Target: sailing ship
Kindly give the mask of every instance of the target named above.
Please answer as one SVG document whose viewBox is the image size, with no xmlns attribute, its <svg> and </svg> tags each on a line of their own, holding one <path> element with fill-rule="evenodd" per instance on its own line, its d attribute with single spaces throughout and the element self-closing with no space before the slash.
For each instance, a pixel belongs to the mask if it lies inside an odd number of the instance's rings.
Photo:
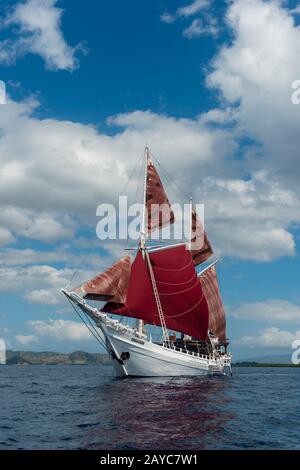
<svg viewBox="0 0 300 470">
<path fill-rule="evenodd" d="M 144 192 L 142 225 L 139 245 L 134 252 L 123 257 L 109 268 L 92 279 L 73 290 L 61 289 L 64 294 L 95 337 L 100 341 L 107 351 L 117 376 L 122 377 L 187 376 L 224 375 L 231 372 L 231 355 L 227 350 L 229 342 L 226 337 L 226 320 L 218 283 L 216 268 L 217 260 L 211 262 L 213 251 L 206 232 L 191 201 L 190 222 L 191 236 L 189 241 L 158 246 L 151 244 L 151 233 L 175 222 L 175 216 L 148 148 L 146 147 L 145 154 Z M 161 334 L 160 341 L 153 341 L 148 325 L 158 327 Z M 169 207 L 169 211 L 151 210 L 163 205 Z M 91 301 L 102 302 L 102 308 L 96 307 Z M 129 324 L 129 318 L 135 319 L 135 327 Z"/>
</svg>

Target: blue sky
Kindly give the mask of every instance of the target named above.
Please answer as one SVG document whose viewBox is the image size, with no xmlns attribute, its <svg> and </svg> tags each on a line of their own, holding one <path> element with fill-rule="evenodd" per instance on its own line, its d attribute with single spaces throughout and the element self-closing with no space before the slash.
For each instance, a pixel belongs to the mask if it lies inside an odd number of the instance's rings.
<svg viewBox="0 0 300 470">
<path fill-rule="evenodd" d="M 0 106 L 0 334 L 13 349 L 70 351 L 76 349 L 97 350 L 98 346 L 78 323 L 59 292 L 78 265 L 77 282 L 107 266 L 123 253 L 119 243 L 102 245 L 95 236 L 95 211 L 98 203 L 113 201 L 123 187 L 147 141 L 153 152 L 184 189 L 205 205 L 206 227 L 216 252 L 221 254 L 222 262 L 219 268 L 220 284 L 228 318 L 228 335 L 236 358 L 291 352 L 291 343 L 300 336 L 299 245 L 300 200 L 299 185 L 300 106 L 291 103 L 292 82 L 300 79 L 300 13 L 298 2 L 250 0 L 216 1 L 209 0 L 165 1 L 28 0 L 23 2 L 1 1 L 0 58 L 0 77 L 7 85 L 7 103 Z"/>
</svg>

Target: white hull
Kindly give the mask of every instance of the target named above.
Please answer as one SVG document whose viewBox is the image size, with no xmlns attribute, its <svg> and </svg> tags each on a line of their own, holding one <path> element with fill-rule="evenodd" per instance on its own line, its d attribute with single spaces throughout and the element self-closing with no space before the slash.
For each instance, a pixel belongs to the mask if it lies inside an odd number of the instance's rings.
<svg viewBox="0 0 300 470">
<path fill-rule="evenodd" d="M 225 365 L 222 359 L 211 359 L 206 356 L 199 356 L 195 354 L 177 351 L 151 342 L 145 339 L 142 340 L 124 333 L 120 333 L 113 328 L 105 326 L 105 330 L 109 340 L 113 345 L 119 356 L 123 353 L 129 353 L 129 358 L 123 361 L 122 367 L 116 359 L 110 358 L 117 376 L 153 377 L 182 376 L 192 376 L 223 375 L 228 370 L 229 364 Z M 137 340 L 142 342 L 136 343 Z"/>
<path fill-rule="evenodd" d="M 156 344 L 148 340 L 146 335 L 139 334 L 136 330 L 122 324 L 118 320 L 114 320 L 110 318 L 105 314 L 90 306 L 81 298 L 75 294 L 69 294 L 65 292 L 65 294 L 93 319 L 102 338 L 106 343 L 107 347 L 112 353 L 110 357 L 117 377 L 162 377 L 223 375 L 231 371 L 231 354 L 222 355 L 216 354 L 211 357 L 201 355 Z"/>
</svg>

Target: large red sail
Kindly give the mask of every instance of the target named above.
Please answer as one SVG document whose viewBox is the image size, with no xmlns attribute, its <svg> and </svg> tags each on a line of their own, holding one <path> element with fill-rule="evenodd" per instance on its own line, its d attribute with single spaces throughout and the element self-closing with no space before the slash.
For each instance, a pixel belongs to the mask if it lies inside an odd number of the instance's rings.
<svg viewBox="0 0 300 470">
<path fill-rule="evenodd" d="M 175 222 L 175 217 L 160 178 L 156 169 L 149 156 L 147 159 L 147 171 L 146 194 L 146 201 L 147 217 L 146 226 L 149 232 L 158 229 Z"/>
<path fill-rule="evenodd" d="M 206 261 L 213 253 L 213 251 L 205 230 L 202 223 L 197 214 L 194 208 L 192 210 L 192 228 L 191 249 L 191 253 L 193 260 L 194 264 L 197 265 L 202 263 Z"/>
<path fill-rule="evenodd" d="M 73 291 L 87 299 L 94 300 L 105 301 L 109 299 L 114 302 L 118 302 L 125 303 L 131 268 L 131 259 L 129 255 L 122 258 L 107 270 L 97 276 L 74 290 Z"/>
<path fill-rule="evenodd" d="M 197 277 L 190 253 L 184 245 L 148 252 L 153 270 L 167 329 L 187 334 L 200 340 L 206 340 L 208 329 L 208 305 Z M 139 318 L 152 325 L 161 326 L 159 315 L 154 296 L 148 266 L 140 250 L 132 266 L 126 302 L 125 305 L 109 302 L 104 306 L 103 311 L 130 317 Z"/>
<path fill-rule="evenodd" d="M 226 341 L 226 322 L 224 309 L 220 294 L 216 270 L 214 266 L 205 271 L 200 277 L 200 282 L 205 296 L 208 304 L 209 312 L 209 329 L 222 341 Z"/>
<path fill-rule="evenodd" d="M 191 256 L 185 245 L 182 245 L 150 253 L 150 257 L 156 283 L 167 327 L 184 333 L 201 340 L 207 339 L 208 323 L 208 308 L 206 300 L 201 287 L 199 290 L 199 284 Z"/>
</svg>

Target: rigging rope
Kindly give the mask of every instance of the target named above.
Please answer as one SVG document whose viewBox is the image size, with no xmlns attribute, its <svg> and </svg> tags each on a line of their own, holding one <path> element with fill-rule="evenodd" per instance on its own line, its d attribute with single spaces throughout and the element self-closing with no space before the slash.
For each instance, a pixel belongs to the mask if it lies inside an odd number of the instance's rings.
<svg viewBox="0 0 300 470">
<path fill-rule="evenodd" d="M 160 270 L 173 272 L 177 272 L 185 269 L 190 266 L 193 262 L 191 259 L 186 265 L 180 268 L 175 269 L 169 268 L 167 268 L 156 266 L 152 264 L 152 267 L 156 270 Z"/>
<path fill-rule="evenodd" d="M 156 283 L 159 284 L 171 286 L 178 286 L 182 285 L 187 284 L 193 281 L 196 276 L 196 273 L 195 273 L 192 278 L 186 281 L 178 283 L 172 283 L 160 281 L 156 280 Z"/>
<path fill-rule="evenodd" d="M 111 350 L 103 340 L 95 328 L 96 327 L 92 324 L 90 319 L 85 312 L 83 312 L 85 316 L 89 321 L 92 327 L 92 329 L 91 329 L 75 306 L 68 297 L 67 299 L 77 315 L 84 324 L 99 343 L 108 353 L 114 356 L 115 355 L 114 351 Z"/>
<path fill-rule="evenodd" d="M 137 169 L 139 164 L 140 164 L 141 159 L 143 161 L 140 156 L 137 160 L 137 161 L 127 180 L 127 181 L 122 190 L 119 194 L 117 199 L 115 200 L 114 205 L 115 207 L 117 204 L 120 196 L 122 196 L 126 190 L 128 185 L 133 179 L 134 174 Z M 81 267 L 82 267 L 83 261 L 83 260 L 86 255 L 87 254 L 83 253 L 82 254 L 79 259 L 79 262 L 72 275 L 69 281 L 65 287 L 66 291 L 68 289 L 71 284 L 71 283 Z M 139 179 L 140 173 L 138 173 L 137 187 L 135 195 L 135 199 L 136 201 L 139 185 Z M 127 238 L 126 245 L 126 249 L 128 246 L 128 240 Z M 144 154 L 142 154 L 143 159 L 144 158 Z M 143 165 L 140 166 L 143 167 Z"/>
<path fill-rule="evenodd" d="M 176 295 L 180 294 L 184 294 L 184 293 L 189 291 L 193 289 L 197 286 L 199 282 L 197 278 L 196 279 L 196 283 L 194 284 L 190 287 L 184 290 L 180 291 L 165 293 L 159 292 L 159 295 L 162 296 Z"/>
<path fill-rule="evenodd" d="M 201 298 L 201 299 L 189 309 L 179 314 L 173 315 L 166 315 L 167 318 L 175 318 L 185 315 L 194 309 L 203 301 L 204 296 L 203 292 Z"/>
<path fill-rule="evenodd" d="M 171 175 L 164 167 L 160 162 L 154 155 L 151 151 L 150 154 L 150 155 L 160 167 L 162 169 L 169 180 L 169 181 L 173 183 L 182 194 L 188 199 L 190 199 L 190 195 L 188 195 L 182 187 L 178 185 L 177 181 L 171 176 Z"/>
</svg>

